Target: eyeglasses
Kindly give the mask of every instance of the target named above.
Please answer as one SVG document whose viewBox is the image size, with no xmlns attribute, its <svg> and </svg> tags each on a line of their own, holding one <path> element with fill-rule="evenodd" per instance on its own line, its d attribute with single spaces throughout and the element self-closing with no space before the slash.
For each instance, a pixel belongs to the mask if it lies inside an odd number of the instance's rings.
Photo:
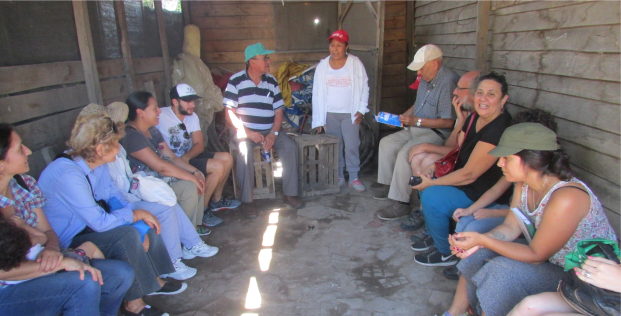
<svg viewBox="0 0 621 316">
<path fill-rule="evenodd" d="M 186 127 L 184 123 L 181 123 L 178 125 L 180 129 L 184 131 L 184 134 L 183 135 L 185 139 L 190 139 L 190 136 L 188 132 L 187 131 Z"/>
<path fill-rule="evenodd" d="M 111 133 L 118 133 L 116 125 L 110 117 L 107 117 L 111 124 L 111 129 L 104 137 L 104 139 L 108 137 Z"/>
<path fill-rule="evenodd" d="M 261 60 L 265 62 L 269 61 L 270 59 L 270 57 L 268 56 L 266 56 L 262 58 L 253 58 L 251 59 L 257 60 Z"/>
<path fill-rule="evenodd" d="M 456 89 L 459 90 L 466 90 L 470 88 L 466 87 L 461 87 L 457 86 Z"/>
</svg>

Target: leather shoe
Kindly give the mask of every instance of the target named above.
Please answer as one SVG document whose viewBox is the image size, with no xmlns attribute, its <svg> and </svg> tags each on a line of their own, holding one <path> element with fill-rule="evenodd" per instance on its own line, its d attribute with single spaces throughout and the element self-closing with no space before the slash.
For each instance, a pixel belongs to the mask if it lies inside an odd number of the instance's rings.
<svg viewBox="0 0 621 316">
<path fill-rule="evenodd" d="M 286 205 L 287 204 L 292 207 L 292 208 L 297 209 L 303 206 L 303 202 L 296 196 L 284 196 L 283 201 Z"/>
<path fill-rule="evenodd" d="M 254 202 L 249 202 L 251 203 L 243 203 L 242 206 L 242 211 L 245 217 L 245 218 L 252 219 L 256 218 L 257 216 L 257 211 L 255 207 Z"/>
</svg>

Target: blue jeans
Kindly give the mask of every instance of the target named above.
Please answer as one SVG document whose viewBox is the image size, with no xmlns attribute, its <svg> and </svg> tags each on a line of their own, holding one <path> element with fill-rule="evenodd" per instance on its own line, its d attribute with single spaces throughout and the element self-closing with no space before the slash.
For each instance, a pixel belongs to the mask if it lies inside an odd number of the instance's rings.
<svg viewBox="0 0 621 316">
<path fill-rule="evenodd" d="M 126 292 L 132 284 L 134 273 L 133 269 L 125 262 L 114 260 L 100 260 L 94 259 L 91 264 L 101 271 L 104 279 L 104 285 L 100 286 L 98 282 L 93 281 L 90 273 L 86 271 L 84 280 L 79 280 L 79 272 L 63 272 L 41 277 L 6 287 L 0 291 L 0 315 L 42 315 L 56 316 L 62 314 L 66 316 L 91 315 L 100 315 L 113 316 L 117 315 L 120 305 Z"/>
<path fill-rule="evenodd" d="M 482 234 L 490 231 L 497 226 L 503 223 L 506 217 L 491 217 L 483 219 L 477 220 L 471 215 L 467 216 L 460 217 L 456 227 L 455 232 L 463 232 L 468 231 L 477 232 Z M 486 207 L 488 209 L 508 209 L 510 206 L 506 205 L 494 203 Z"/>
</svg>

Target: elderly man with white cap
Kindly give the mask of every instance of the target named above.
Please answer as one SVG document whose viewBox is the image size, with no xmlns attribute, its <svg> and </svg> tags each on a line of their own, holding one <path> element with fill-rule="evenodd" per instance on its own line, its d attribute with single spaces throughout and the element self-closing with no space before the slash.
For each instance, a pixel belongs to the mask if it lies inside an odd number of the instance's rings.
<svg viewBox="0 0 621 316">
<path fill-rule="evenodd" d="M 383 220 L 392 220 L 408 217 L 411 211 L 409 203 L 412 190 L 408 183 L 412 173 L 408 157 L 409 152 L 412 147 L 421 143 L 430 143 L 438 145 L 442 145 L 455 123 L 456 116 L 452 103 L 452 94 L 459 79 L 456 73 L 442 64 L 442 51 L 435 45 L 429 44 L 420 48 L 415 55 L 412 63 L 407 68 L 416 71 L 421 78 L 414 105 L 399 117 L 403 126 L 408 128 L 383 138 L 380 142 L 378 169 L 378 183 L 386 185 L 380 193 L 373 197 L 380 200 L 391 199 L 396 203 L 377 212 L 377 216 Z"/>
</svg>

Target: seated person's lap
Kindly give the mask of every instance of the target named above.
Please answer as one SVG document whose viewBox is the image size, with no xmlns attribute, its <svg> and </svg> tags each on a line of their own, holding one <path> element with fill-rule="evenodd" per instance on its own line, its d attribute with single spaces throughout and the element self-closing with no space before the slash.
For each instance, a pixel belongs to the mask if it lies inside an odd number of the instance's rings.
<svg viewBox="0 0 621 316">
<path fill-rule="evenodd" d="M 196 157 L 189 160 L 190 165 L 191 165 L 199 170 L 205 175 L 207 174 L 206 167 L 209 159 L 213 159 L 214 158 L 216 153 L 214 152 L 203 152 Z"/>
</svg>

